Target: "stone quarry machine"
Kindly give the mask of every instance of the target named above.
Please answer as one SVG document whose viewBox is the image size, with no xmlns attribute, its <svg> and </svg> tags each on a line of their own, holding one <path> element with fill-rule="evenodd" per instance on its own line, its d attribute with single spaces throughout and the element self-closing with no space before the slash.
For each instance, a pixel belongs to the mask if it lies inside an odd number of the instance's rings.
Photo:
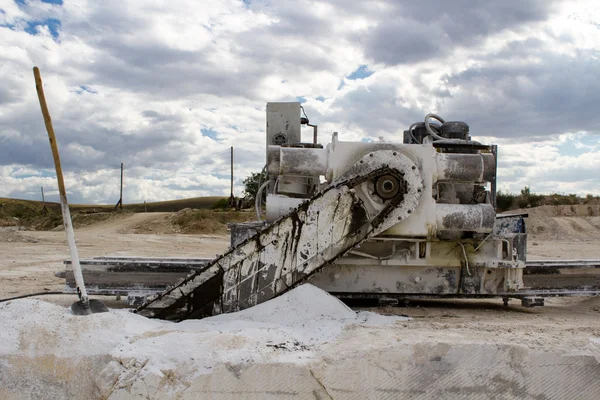
<svg viewBox="0 0 600 400">
<path fill-rule="evenodd" d="M 579 277 L 572 273 L 560 276 L 562 264 L 526 262 L 526 233 L 523 215 L 497 215 L 495 210 L 497 147 L 472 141 L 467 123 L 447 120 L 430 113 L 422 121 L 412 124 L 397 141 L 343 141 L 336 131 L 327 147 L 318 143 L 317 126 L 311 125 L 299 102 L 266 104 L 266 180 L 257 193 L 257 222 L 231 225 L 231 248 L 214 259 L 156 259 L 100 257 L 81 261 L 91 293 L 128 294 L 142 302 L 136 312 L 150 317 L 180 320 L 236 311 L 259 304 L 284 293 L 306 281 L 342 299 L 371 299 L 392 303 L 411 296 L 442 297 L 499 297 L 507 303 L 510 298 L 521 299 L 524 306 L 543 305 L 543 296 L 557 294 L 596 293 L 600 287 L 598 279 L 559 283 L 556 277 Z M 118 279 L 102 280 L 110 271 L 131 272 L 135 278 L 127 283 Z M 312 142 L 303 142 L 300 132 L 303 124 L 313 128 Z M 144 283 L 142 270 L 154 277 Z M 580 261 L 574 268 L 585 267 Z"/>
</svg>

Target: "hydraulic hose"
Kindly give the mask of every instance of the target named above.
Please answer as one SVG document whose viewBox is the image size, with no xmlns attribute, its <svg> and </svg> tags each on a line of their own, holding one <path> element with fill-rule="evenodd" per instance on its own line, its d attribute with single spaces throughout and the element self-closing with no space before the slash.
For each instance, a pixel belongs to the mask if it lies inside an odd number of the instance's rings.
<svg viewBox="0 0 600 400">
<path fill-rule="evenodd" d="M 14 300 L 30 297 L 46 295 L 72 295 L 72 293 L 68 293 L 53 291 L 51 292 L 41 292 L 22 295 L 17 296 L 9 298 L 0 299 L 0 303 L 9 301 Z"/>
<path fill-rule="evenodd" d="M 418 140 L 416 138 L 413 133 L 413 130 L 418 123 L 412 123 L 414 124 L 410 125 L 409 130 L 408 129 L 411 138 L 414 143 L 416 144 L 420 144 Z"/>
<path fill-rule="evenodd" d="M 438 140 L 443 140 L 447 139 L 437 134 L 432 130 L 430 125 L 429 123 L 429 119 L 432 118 L 438 121 L 443 124 L 445 121 L 444 119 L 437 115 L 432 113 L 430 113 L 425 116 L 424 121 L 425 127 L 428 133 L 434 138 Z"/>
<path fill-rule="evenodd" d="M 255 199 L 255 205 L 256 213 L 258 221 L 263 221 L 261 217 L 261 211 L 260 213 L 262 198 L 262 192 L 266 186 L 270 183 L 270 180 L 268 180 L 265 182 L 258 188 L 257 193 Z"/>
</svg>

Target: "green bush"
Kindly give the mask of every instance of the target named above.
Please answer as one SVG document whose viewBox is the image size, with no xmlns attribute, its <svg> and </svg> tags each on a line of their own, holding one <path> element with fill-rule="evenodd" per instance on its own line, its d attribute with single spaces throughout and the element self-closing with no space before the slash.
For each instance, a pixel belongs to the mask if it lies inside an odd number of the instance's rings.
<svg viewBox="0 0 600 400">
<path fill-rule="evenodd" d="M 496 203 L 498 211 L 502 212 L 515 208 L 515 195 L 507 192 L 506 193 L 499 190 L 496 196 Z"/>
<path fill-rule="evenodd" d="M 244 198 L 248 204 L 255 204 L 255 198 L 259 188 L 259 184 L 265 183 L 268 178 L 267 172 L 254 172 L 243 181 L 245 189 L 244 190 Z M 266 191 L 263 191 L 263 195 L 266 199 Z"/>
<path fill-rule="evenodd" d="M 220 209 L 224 209 L 228 208 L 229 203 L 229 199 L 227 198 L 221 198 L 213 204 L 210 208 L 213 210 Z"/>
<path fill-rule="evenodd" d="M 567 205 L 586 204 L 595 200 L 594 196 L 588 194 L 585 198 L 580 197 L 576 194 L 565 194 L 553 193 L 549 195 L 536 194 L 532 192 L 529 186 L 525 186 L 517 195 L 502 191 L 498 191 L 496 198 L 497 211 L 502 212 L 513 209 L 520 208 L 536 207 L 544 205 Z"/>
<path fill-rule="evenodd" d="M 532 193 L 529 186 L 525 186 L 521 191 L 520 196 L 517 197 L 517 205 L 519 208 L 536 207 L 542 204 L 542 201 L 544 197 L 543 195 L 539 195 Z"/>
</svg>

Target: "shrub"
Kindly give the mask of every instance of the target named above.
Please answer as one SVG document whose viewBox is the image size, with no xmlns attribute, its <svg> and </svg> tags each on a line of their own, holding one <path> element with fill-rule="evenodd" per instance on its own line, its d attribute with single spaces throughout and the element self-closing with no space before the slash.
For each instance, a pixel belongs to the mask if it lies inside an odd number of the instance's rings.
<svg viewBox="0 0 600 400">
<path fill-rule="evenodd" d="M 212 210 L 219 209 L 224 209 L 228 208 L 229 203 L 229 199 L 227 198 L 222 198 L 217 201 L 210 207 Z"/>
</svg>

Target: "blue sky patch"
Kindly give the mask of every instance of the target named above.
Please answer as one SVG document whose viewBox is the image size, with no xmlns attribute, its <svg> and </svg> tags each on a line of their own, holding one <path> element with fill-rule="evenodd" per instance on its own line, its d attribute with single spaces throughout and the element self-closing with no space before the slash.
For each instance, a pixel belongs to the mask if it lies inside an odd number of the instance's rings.
<svg viewBox="0 0 600 400">
<path fill-rule="evenodd" d="M 219 179 L 228 180 L 228 182 L 231 178 L 231 175 L 229 174 L 213 173 L 212 176 L 217 178 Z M 235 179 L 234 180 L 235 182 Z"/>
<path fill-rule="evenodd" d="M 322 102 L 324 102 L 326 100 L 323 96 L 319 96 L 315 98 L 317 99 L 315 100 Z"/>
<path fill-rule="evenodd" d="M 10 177 L 22 179 L 23 178 L 40 177 L 47 178 L 55 178 L 56 174 L 54 170 L 40 169 L 42 170 L 37 171 L 37 173 L 21 172 L 17 170 L 9 175 L 12 176 Z"/>
<path fill-rule="evenodd" d="M 61 5 L 62 7 L 63 3 L 63 0 L 41 0 L 41 2 L 49 4 Z M 24 6 L 26 2 L 25 0 L 14 0 L 15 3 L 20 6 Z"/>
<path fill-rule="evenodd" d="M 53 4 L 62 6 L 63 4 L 63 0 L 41 0 L 41 2 L 49 4 Z M 15 3 L 20 6 L 24 6 L 26 3 L 26 1 L 24 0 L 14 0 Z"/>
<path fill-rule="evenodd" d="M 340 90 L 346 85 L 344 80 L 342 79 L 340 82 L 339 86 L 338 86 L 337 90 Z"/>
<path fill-rule="evenodd" d="M 306 98 L 305 98 L 301 96 L 297 96 L 296 98 L 296 102 L 297 101 L 301 103 L 305 103 L 306 102 Z"/>
<path fill-rule="evenodd" d="M 367 65 L 360 65 L 358 69 L 354 71 L 349 75 L 348 74 L 347 79 L 353 80 L 364 79 L 372 75 L 374 72 L 369 70 Z"/>
<path fill-rule="evenodd" d="M 567 141 L 556 146 L 560 154 L 565 156 L 576 157 L 580 156 L 585 153 L 592 151 L 595 146 L 596 150 L 600 145 L 600 138 L 597 136 L 587 134 L 576 138 L 570 141 Z"/>
<path fill-rule="evenodd" d="M 211 139 L 216 141 L 220 141 L 218 138 L 218 132 L 215 131 L 211 129 L 202 128 L 201 131 L 201 133 L 203 137 L 207 137 Z"/>
<path fill-rule="evenodd" d="M 97 94 L 98 92 L 90 87 L 85 85 L 81 85 L 77 91 L 76 89 L 76 93 L 81 94 L 84 92 L 90 93 L 93 94 Z"/>
<path fill-rule="evenodd" d="M 38 21 L 28 21 L 24 31 L 32 35 L 36 35 L 38 32 L 37 27 L 45 25 L 47 26 L 53 38 L 57 39 L 61 25 L 61 22 L 57 19 L 53 18 L 49 18 L 44 20 Z"/>
</svg>

